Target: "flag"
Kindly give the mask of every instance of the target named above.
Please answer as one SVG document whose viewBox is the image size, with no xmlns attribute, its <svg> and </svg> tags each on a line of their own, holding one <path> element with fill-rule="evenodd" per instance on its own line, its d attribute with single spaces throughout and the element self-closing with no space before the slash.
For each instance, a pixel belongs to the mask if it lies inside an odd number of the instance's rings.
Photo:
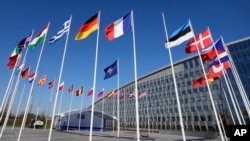
<svg viewBox="0 0 250 141">
<path fill-rule="evenodd" d="M 93 32 L 98 29 L 98 13 L 97 13 L 89 19 L 82 25 L 78 31 L 77 36 L 76 34 L 75 40 L 80 40 L 86 38 Z"/>
<path fill-rule="evenodd" d="M 229 61 L 227 61 L 223 62 L 224 63 L 214 65 L 209 68 L 208 71 L 210 75 L 210 76 L 214 77 L 218 77 L 222 75 L 223 74 L 223 70 L 225 70 L 229 68 L 230 68 L 230 66 Z"/>
<path fill-rule="evenodd" d="M 200 50 L 201 49 L 209 46 L 213 44 L 209 28 L 207 28 L 199 34 L 197 35 L 188 42 L 186 46 L 185 51 L 187 53 L 191 53 L 197 51 L 197 47 Z"/>
<path fill-rule="evenodd" d="M 129 94 L 129 98 L 131 98 L 135 96 L 135 92 L 134 91 Z"/>
<path fill-rule="evenodd" d="M 27 37 L 23 38 L 18 44 L 19 45 L 17 45 L 19 49 L 21 49 L 26 48 L 29 44 L 29 43 L 31 40 L 32 33 L 30 33 Z"/>
<path fill-rule="evenodd" d="M 43 43 L 47 34 L 49 26 L 49 22 L 36 36 L 31 42 L 29 46 L 29 49 L 34 49 L 38 44 Z"/>
<path fill-rule="evenodd" d="M 21 64 L 16 67 L 16 74 L 19 74 L 20 72 L 24 67 L 24 63 Z"/>
<path fill-rule="evenodd" d="M 30 74 L 28 77 L 30 83 L 32 83 L 36 76 L 36 75 L 35 71 L 34 73 Z"/>
<path fill-rule="evenodd" d="M 87 96 L 92 96 L 93 94 L 93 87 L 87 94 Z"/>
<path fill-rule="evenodd" d="M 115 62 L 106 68 L 104 69 L 105 75 L 104 80 L 109 78 L 117 74 L 117 59 Z"/>
<path fill-rule="evenodd" d="M 69 31 L 71 20 L 66 20 L 68 21 L 65 21 L 63 25 L 59 30 L 56 35 L 55 35 L 49 40 L 49 44 L 53 44 L 54 43 L 64 35 L 64 33 L 69 32 Z"/>
<path fill-rule="evenodd" d="M 194 35 L 191 28 L 191 24 L 189 20 L 188 22 L 183 25 L 173 32 L 170 36 L 168 40 L 168 41 L 165 42 L 166 49 L 167 48 L 173 47 L 179 45 L 185 41 L 193 37 Z"/>
<path fill-rule="evenodd" d="M 111 24 L 109 25 L 105 28 L 106 38 L 111 41 L 112 40 L 121 36 L 126 33 L 130 31 L 132 31 L 132 23 L 131 12 L 127 14 L 121 18 L 117 20 Z"/>
<path fill-rule="evenodd" d="M 206 83 L 205 76 L 202 76 L 202 77 L 193 81 L 193 87 L 198 87 L 206 85 Z M 213 82 L 213 81 L 218 79 L 218 77 L 213 77 L 209 75 L 207 75 L 208 84 L 209 83 Z"/>
<path fill-rule="evenodd" d="M 52 80 L 52 81 L 48 83 L 48 89 L 52 88 L 54 85 L 54 80 Z"/>
<path fill-rule="evenodd" d="M 16 54 L 16 55 L 9 57 L 9 60 L 6 66 L 10 69 L 13 69 L 17 64 L 18 59 L 22 56 L 20 54 Z"/>
<path fill-rule="evenodd" d="M 146 92 L 147 91 L 142 92 L 138 97 L 138 99 L 145 97 L 147 95 Z"/>
<path fill-rule="evenodd" d="M 28 67 L 24 70 L 22 71 L 20 76 L 22 80 L 23 79 L 26 78 L 29 72 L 30 68 L 30 66 Z"/>
<path fill-rule="evenodd" d="M 18 48 L 20 47 L 15 47 L 12 53 L 9 58 L 14 57 L 12 56 L 16 56 L 16 55 L 21 53 L 22 49 Z"/>
<path fill-rule="evenodd" d="M 104 95 L 104 91 L 103 88 L 101 92 L 98 92 L 100 93 L 96 96 L 99 98 L 103 97 Z"/>
<path fill-rule="evenodd" d="M 114 95 L 115 94 L 113 89 L 112 91 L 108 93 L 108 98 L 111 99 Z"/>
<path fill-rule="evenodd" d="M 59 85 L 58 89 L 59 91 L 63 90 L 64 86 L 64 81 Z"/>
<path fill-rule="evenodd" d="M 214 57 L 214 60 L 210 63 L 208 68 L 212 67 L 213 66 L 224 62 L 229 61 L 229 58 L 227 52 L 223 52 L 219 54 L 218 55 L 215 59 Z"/>
<path fill-rule="evenodd" d="M 201 57 L 203 61 L 208 60 L 214 59 L 217 55 L 218 52 L 218 54 L 224 53 L 222 52 L 225 52 L 224 46 L 222 40 L 222 38 L 219 38 L 214 44 L 214 46 L 211 46 L 207 48 L 202 49 L 201 52 Z M 216 49 L 217 50 L 217 54 L 216 51 Z"/>
<path fill-rule="evenodd" d="M 68 92 L 71 93 L 73 90 L 73 84 L 68 88 Z"/>
<path fill-rule="evenodd" d="M 123 99 L 125 96 L 125 92 L 123 90 L 119 98 L 119 99 Z"/>
<path fill-rule="evenodd" d="M 43 85 L 45 83 L 46 79 L 46 75 L 43 75 L 38 82 L 37 86 L 38 85 Z"/>
<path fill-rule="evenodd" d="M 80 96 L 83 92 L 83 86 L 81 87 L 80 88 L 76 90 L 76 96 Z"/>
</svg>

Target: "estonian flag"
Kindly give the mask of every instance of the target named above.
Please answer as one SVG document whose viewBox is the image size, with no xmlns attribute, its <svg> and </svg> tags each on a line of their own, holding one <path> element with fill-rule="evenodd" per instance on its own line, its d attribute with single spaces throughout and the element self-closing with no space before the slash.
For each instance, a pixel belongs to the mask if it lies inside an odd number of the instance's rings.
<svg viewBox="0 0 250 141">
<path fill-rule="evenodd" d="M 165 42 L 166 49 L 167 48 L 168 48 L 176 46 L 187 40 L 188 40 L 194 36 L 193 32 L 192 31 L 190 26 L 190 22 L 189 21 L 186 23 L 175 31 L 175 32 L 172 33 L 169 38 L 168 41 Z"/>
<path fill-rule="evenodd" d="M 104 69 L 105 75 L 104 80 L 109 78 L 117 74 L 117 59 L 113 64 Z"/>
</svg>

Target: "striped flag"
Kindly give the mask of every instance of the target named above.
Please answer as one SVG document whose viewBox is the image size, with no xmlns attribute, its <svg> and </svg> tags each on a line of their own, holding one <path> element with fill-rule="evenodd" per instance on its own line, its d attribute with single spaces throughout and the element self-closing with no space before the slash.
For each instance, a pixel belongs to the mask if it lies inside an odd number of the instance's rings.
<svg viewBox="0 0 250 141">
<path fill-rule="evenodd" d="M 67 20 L 60 29 L 55 36 L 54 36 L 49 40 L 49 44 L 53 44 L 54 43 L 64 35 L 64 33 L 69 32 L 69 31 L 71 20 Z"/>
<path fill-rule="evenodd" d="M 179 45 L 185 41 L 188 40 L 194 36 L 193 31 L 192 33 L 191 24 L 189 20 L 188 22 L 184 24 L 184 25 L 180 27 L 171 34 L 168 40 L 168 41 L 165 42 L 166 49 L 167 48 L 173 47 Z"/>
<path fill-rule="evenodd" d="M 105 30 L 106 34 L 106 38 L 111 41 L 112 40 L 121 36 L 125 33 L 130 32 L 128 31 L 132 31 L 132 19 L 131 12 L 127 14 L 121 18 L 117 20 L 111 24 L 106 27 Z"/>
<path fill-rule="evenodd" d="M 139 99 L 145 97 L 147 95 L 146 92 L 147 91 L 142 92 L 138 97 Z"/>
</svg>

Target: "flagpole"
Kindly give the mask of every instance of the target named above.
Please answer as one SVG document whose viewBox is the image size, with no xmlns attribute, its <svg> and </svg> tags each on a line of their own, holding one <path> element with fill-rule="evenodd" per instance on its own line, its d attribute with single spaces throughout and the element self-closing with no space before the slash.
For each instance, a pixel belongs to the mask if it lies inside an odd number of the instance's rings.
<svg viewBox="0 0 250 141">
<path fill-rule="evenodd" d="M 69 112 L 70 110 L 69 115 L 67 126 L 67 132 L 69 129 L 69 121 L 70 123 L 71 110 L 73 97 L 72 90 L 70 94 L 71 94 L 70 108 Z"/>
<path fill-rule="evenodd" d="M 114 98 L 112 98 L 112 106 L 113 104 L 112 111 L 112 116 L 113 116 L 112 120 L 113 132 L 114 135 Z"/>
<path fill-rule="evenodd" d="M 204 65 L 203 65 L 200 53 L 200 49 L 199 51 L 197 44 L 196 47 L 196 48 L 198 52 L 199 58 L 201 63 L 202 69 L 206 82 L 206 83 L 208 90 L 212 106 L 215 116 L 217 124 L 219 131 L 220 137 L 221 135 L 221 140 L 224 141 L 224 137 L 222 131 L 218 117 L 218 115 L 215 105 L 213 97 L 211 91 L 210 85 L 209 85 L 207 76 L 205 70 Z M 190 20 L 189 21 L 190 24 L 191 30 L 193 33 L 194 35 L 194 33 Z M 194 39 L 196 43 L 196 39 L 194 37 Z"/>
<path fill-rule="evenodd" d="M 223 66 L 219 57 L 219 55 L 217 51 L 216 47 L 213 48 L 215 48 L 216 55 L 218 59 L 220 67 L 222 66 L 222 70 L 221 68 L 224 77 L 225 79 L 226 85 L 228 89 L 229 95 L 230 95 L 233 106 L 236 113 L 236 115 L 238 119 L 240 125 L 242 125 L 242 124 L 241 120 L 239 116 L 238 109 L 236 107 L 234 99 L 232 95 L 232 92 L 229 86 L 228 81 L 225 75 L 224 68 L 224 64 Z M 210 33 L 213 44 L 214 47 L 214 42 L 211 34 L 212 33 Z"/>
<path fill-rule="evenodd" d="M 1 138 L 3 134 L 4 129 L 5 130 L 9 117 L 13 104 L 16 94 L 17 89 L 20 81 L 20 79 L 17 79 L 14 89 L 12 96 L 10 100 L 9 106 L 7 112 L 6 117 L 5 115 L 5 119 L 1 130 L 0 137 Z"/>
<path fill-rule="evenodd" d="M 102 127 L 101 132 L 103 132 L 103 126 L 104 128 L 103 124 L 104 126 L 103 121 L 103 116 L 104 110 L 103 112 L 104 106 L 104 99 L 105 101 L 104 96 L 104 88 L 101 90 L 103 91 L 102 100 Z"/>
<path fill-rule="evenodd" d="M 226 100 L 230 114 L 232 118 L 234 125 L 236 124 L 231 110 L 228 99 L 225 92 L 224 88 L 223 87 L 223 92 L 226 99 Z"/>
<path fill-rule="evenodd" d="M 56 88 L 58 89 L 61 82 L 61 78 L 63 69 L 65 56 L 67 47 L 68 40 L 70 29 L 71 22 L 72 16 L 70 16 L 70 22 L 69 27 L 66 38 L 66 42 L 65 43 L 63 55 L 61 65 L 59 76 L 58 80 L 58 84 Z M 54 122 L 54 118 L 56 107 L 58 96 L 58 92 L 59 92 L 57 89 L 56 94 L 54 104 L 51 120 L 51 124 L 49 133 L 48 140 L 49 141 L 51 140 L 51 136 Z"/>
<path fill-rule="evenodd" d="M 61 94 L 60 100 L 58 113 L 60 114 L 61 110 L 61 104 L 63 95 L 64 89 L 63 91 L 62 89 Z M 58 91 L 59 91 L 59 90 L 58 89 Z"/>
<path fill-rule="evenodd" d="M 15 78 L 14 72 L 16 71 L 16 67 L 19 61 L 19 58 L 18 61 L 16 63 L 11 75 L 8 85 L 6 90 L 5 95 L 3 99 L 2 104 L 0 109 L 2 113 L 1 112 L 0 123 L 2 120 L 2 116 L 3 118 L 4 111 L 6 107 L 8 98 L 9 98 L 10 90 L 13 84 L 13 82 Z"/>
<path fill-rule="evenodd" d="M 98 55 L 98 47 L 99 35 L 100 19 L 100 10 L 98 13 L 98 29 L 97 34 L 96 47 L 95 62 L 94 71 L 93 86 L 93 94 L 95 94 L 96 78 L 97 61 Z M 91 116 L 90 129 L 89 141 L 92 141 L 93 123 L 94 113 L 94 104 L 95 96 L 92 96 Z"/>
<path fill-rule="evenodd" d="M 19 132 L 18 139 L 17 141 L 20 141 L 21 136 L 22 132 L 23 127 L 24 128 L 26 120 L 29 107 L 30 99 L 31 101 L 32 93 L 33 89 L 36 77 L 35 77 L 32 83 L 28 97 L 26 106 L 24 116 L 23 118 L 21 127 Z M 45 35 L 44 41 L 42 45 L 40 53 L 37 64 L 35 71 L 35 73 L 38 73 L 38 69 L 40 62 L 43 51 L 44 46 L 47 35 L 47 32 Z M 50 22 L 49 21 L 48 26 L 47 28 L 49 29 Z"/>
<path fill-rule="evenodd" d="M 244 118 L 240 107 L 237 99 L 234 90 L 233 92 L 233 88 L 230 80 L 228 75 L 226 71 L 225 72 L 225 77 L 228 81 L 229 82 L 229 86 L 232 92 L 232 95 L 236 103 L 237 110 L 239 110 L 239 113 L 242 121 L 244 125 L 246 124 Z"/>
<path fill-rule="evenodd" d="M 35 123 L 37 120 L 38 114 L 40 110 L 40 107 L 43 95 L 44 86 L 43 84 L 42 89 L 40 96 L 39 103 L 37 110 L 36 116 L 35 119 Z M 35 130 L 35 126 L 33 126 L 33 130 Z"/>
<path fill-rule="evenodd" d="M 178 110 L 180 122 L 181 129 L 183 138 L 183 141 L 186 141 L 184 126 L 183 124 L 182 113 L 180 105 L 178 90 L 176 83 L 176 81 L 174 69 L 172 58 L 171 51 L 169 47 L 168 48 L 169 56 L 171 65 L 172 75 L 174 83 L 175 88 L 176 98 Z M 164 26 L 165 31 L 167 40 L 168 42 L 168 37 L 167 30 L 165 22 L 164 13 L 162 13 L 163 20 Z"/>
<path fill-rule="evenodd" d="M 53 88 L 50 95 L 49 105 L 47 115 L 45 126 L 44 130 L 46 130 L 47 126 L 48 116 L 49 118 L 50 112 L 50 108 L 52 100 L 53 90 L 54 92 L 54 85 Z M 54 80 L 54 84 L 55 84 L 55 78 Z"/>
<path fill-rule="evenodd" d="M 79 122 L 78 133 L 80 131 L 81 119 L 82 107 L 83 99 L 83 95 L 82 93 L 81 103 L 80 110 L 80 115 Z"/>
<path fill-rule="evenodd" d="M 126 107 L 125 109 L 126 105 L 125 107 L 126 103 L 126 95 L 123 89 L 124 95 L 124 131 L 126 131 L 126 117 L 125 115 L 126 111 Z"/>
<path fill-rule="evenodd" d="M 119 65 L 119 59 L 118 57 L 117 64 L 118 69 L 117 82 L 118 86 L 117 91 L 117 128 L 118 126 L 117 131 L 117 137 L 121 136 L 120 135 L 120 104 L 119 97 L 120 93 L 119 86 L 120 88 L 119 83 L 119 70 L 120 72 Z"/>
<path fill-rule="evenodd" d="M 147 110 L 148 124 L 148 136 L 150 133 L 150 120 L 149 122 L 150 118 L 148 107 L 149 105 L 148 99 L 148 95 L 146 95 L 146 98 Z"/>
<path fill-rule="evenodd" d="M 250 116 L 250 104 L 244 88 L 242 84 L 241 80 L 237 71 L 233 60 L 229 51 L 228 50 L 227 46 L 224 46 L 229 58 L 232 70 L 233 75 L 236 81 L 236 83 L 239 89 L 241 97 L 242 97 L 244 105 L 245 105 L 248 115 L 249 118 Z M 221 36 L 223 43 L 224 44 L 225 44 L 223 39 Z"/>
<path fill-rule="evenodd" d="M 133 40 L 133 44 L 134 60 L 134 73 L 135 77 L 134 75 L 135 79 L 135 106 L 136 110 L 135 108 L 136 112 L 136 124 L 137 128 L 136 126 L 137 136 L 137 141 L 140 141 L 140 137 L 139 124 L 139 115 L 138 96 L 137 80 L 137 74 L 136 55 L 135 39 L 135 35 L 134 22 L 133 9 L 131 12 L 132 19 L 131 17 L 132 21 L 132 26 Z"/>
<path fill-rule="evenodd" d="M 15 118 L 13 123 L 12 130 L 14 129 L 17 117 L 17 116 L 19 112 L 19 110 L 23 96 L 26 85 L 27 81 L 26 81 L 23 87 L 20 99 L 19 100 L 19 101 L 16 113 Z"/>
</svg>

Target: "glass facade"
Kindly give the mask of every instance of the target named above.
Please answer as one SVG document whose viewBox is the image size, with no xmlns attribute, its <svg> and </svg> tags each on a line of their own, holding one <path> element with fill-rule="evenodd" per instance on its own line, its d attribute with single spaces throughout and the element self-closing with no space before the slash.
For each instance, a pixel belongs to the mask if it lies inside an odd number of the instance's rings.
<svg viewBox="0 0 250 141">
<path fill-rule="evenodd" d="M 178 112 L 177 102 L 171 67 L 170 65 L 169 65 L 144 76 L 138 79 L 138 95 L 145 91 L 148 94 L 144 97 L 139 99 L 139 119 L 140 129 L 144 129 L 147 130 L 149 125 L 151 130 L 168 130 L 175 131 L 180 130 L 180 118 Z M 188 131 L 204 131 L 206 132 L 215 131 L 217 126 L 207 86 L 204 86 L 196 88 L 192 86 L 193 80 L 200 78 L 203 74 L 201 63 L 198 56 L 191 56 L 175 63 L 174 68 L 178 91 L 183 121 L 185 130 Z M 250 37 L 246 40 L 237 42 L 236 43 L 228 44 L 228 47 L 236 64 L 237 69 L 239 73 L 248 94 L 250 94 L 250 57 L 247 55 L 250 54 Z M 124 98 L 119 100 L 120 104 L 120 121 L 121 129 L 131 129 L 136 128 L 135 109 L 135 97 L 130 98 L 129 94 L 135 90 L 134 81 L 123 86 L 119 88 L 120 95 L 123 90 L 126 95 Z M 228 112 L 225 98 L 222 94 L 222 89 L 225 85 L 224 79 L 218 79 L 209 84 L 212 94 L 212 96 L 216 106 L 218 114 L 225 112 Z M 112 115 L 117 116 L 117 90 L 116 95 L 111 99 L 106 98 L 98 100 L 95 104 L 95 109 L 102 111 L 102 104 L 105 113 Z M 106 127 L 112 127 L 112 121 L 105 121 Z M 204 65 L 206 69 L 209 64 L 206 63 Z M 233 75 L 229 73 L 230 79 Z M 247 63 L 243 62 L 248 59 Z M 235 82 L 231 84 L 234 86 Z"/>
</svg>

